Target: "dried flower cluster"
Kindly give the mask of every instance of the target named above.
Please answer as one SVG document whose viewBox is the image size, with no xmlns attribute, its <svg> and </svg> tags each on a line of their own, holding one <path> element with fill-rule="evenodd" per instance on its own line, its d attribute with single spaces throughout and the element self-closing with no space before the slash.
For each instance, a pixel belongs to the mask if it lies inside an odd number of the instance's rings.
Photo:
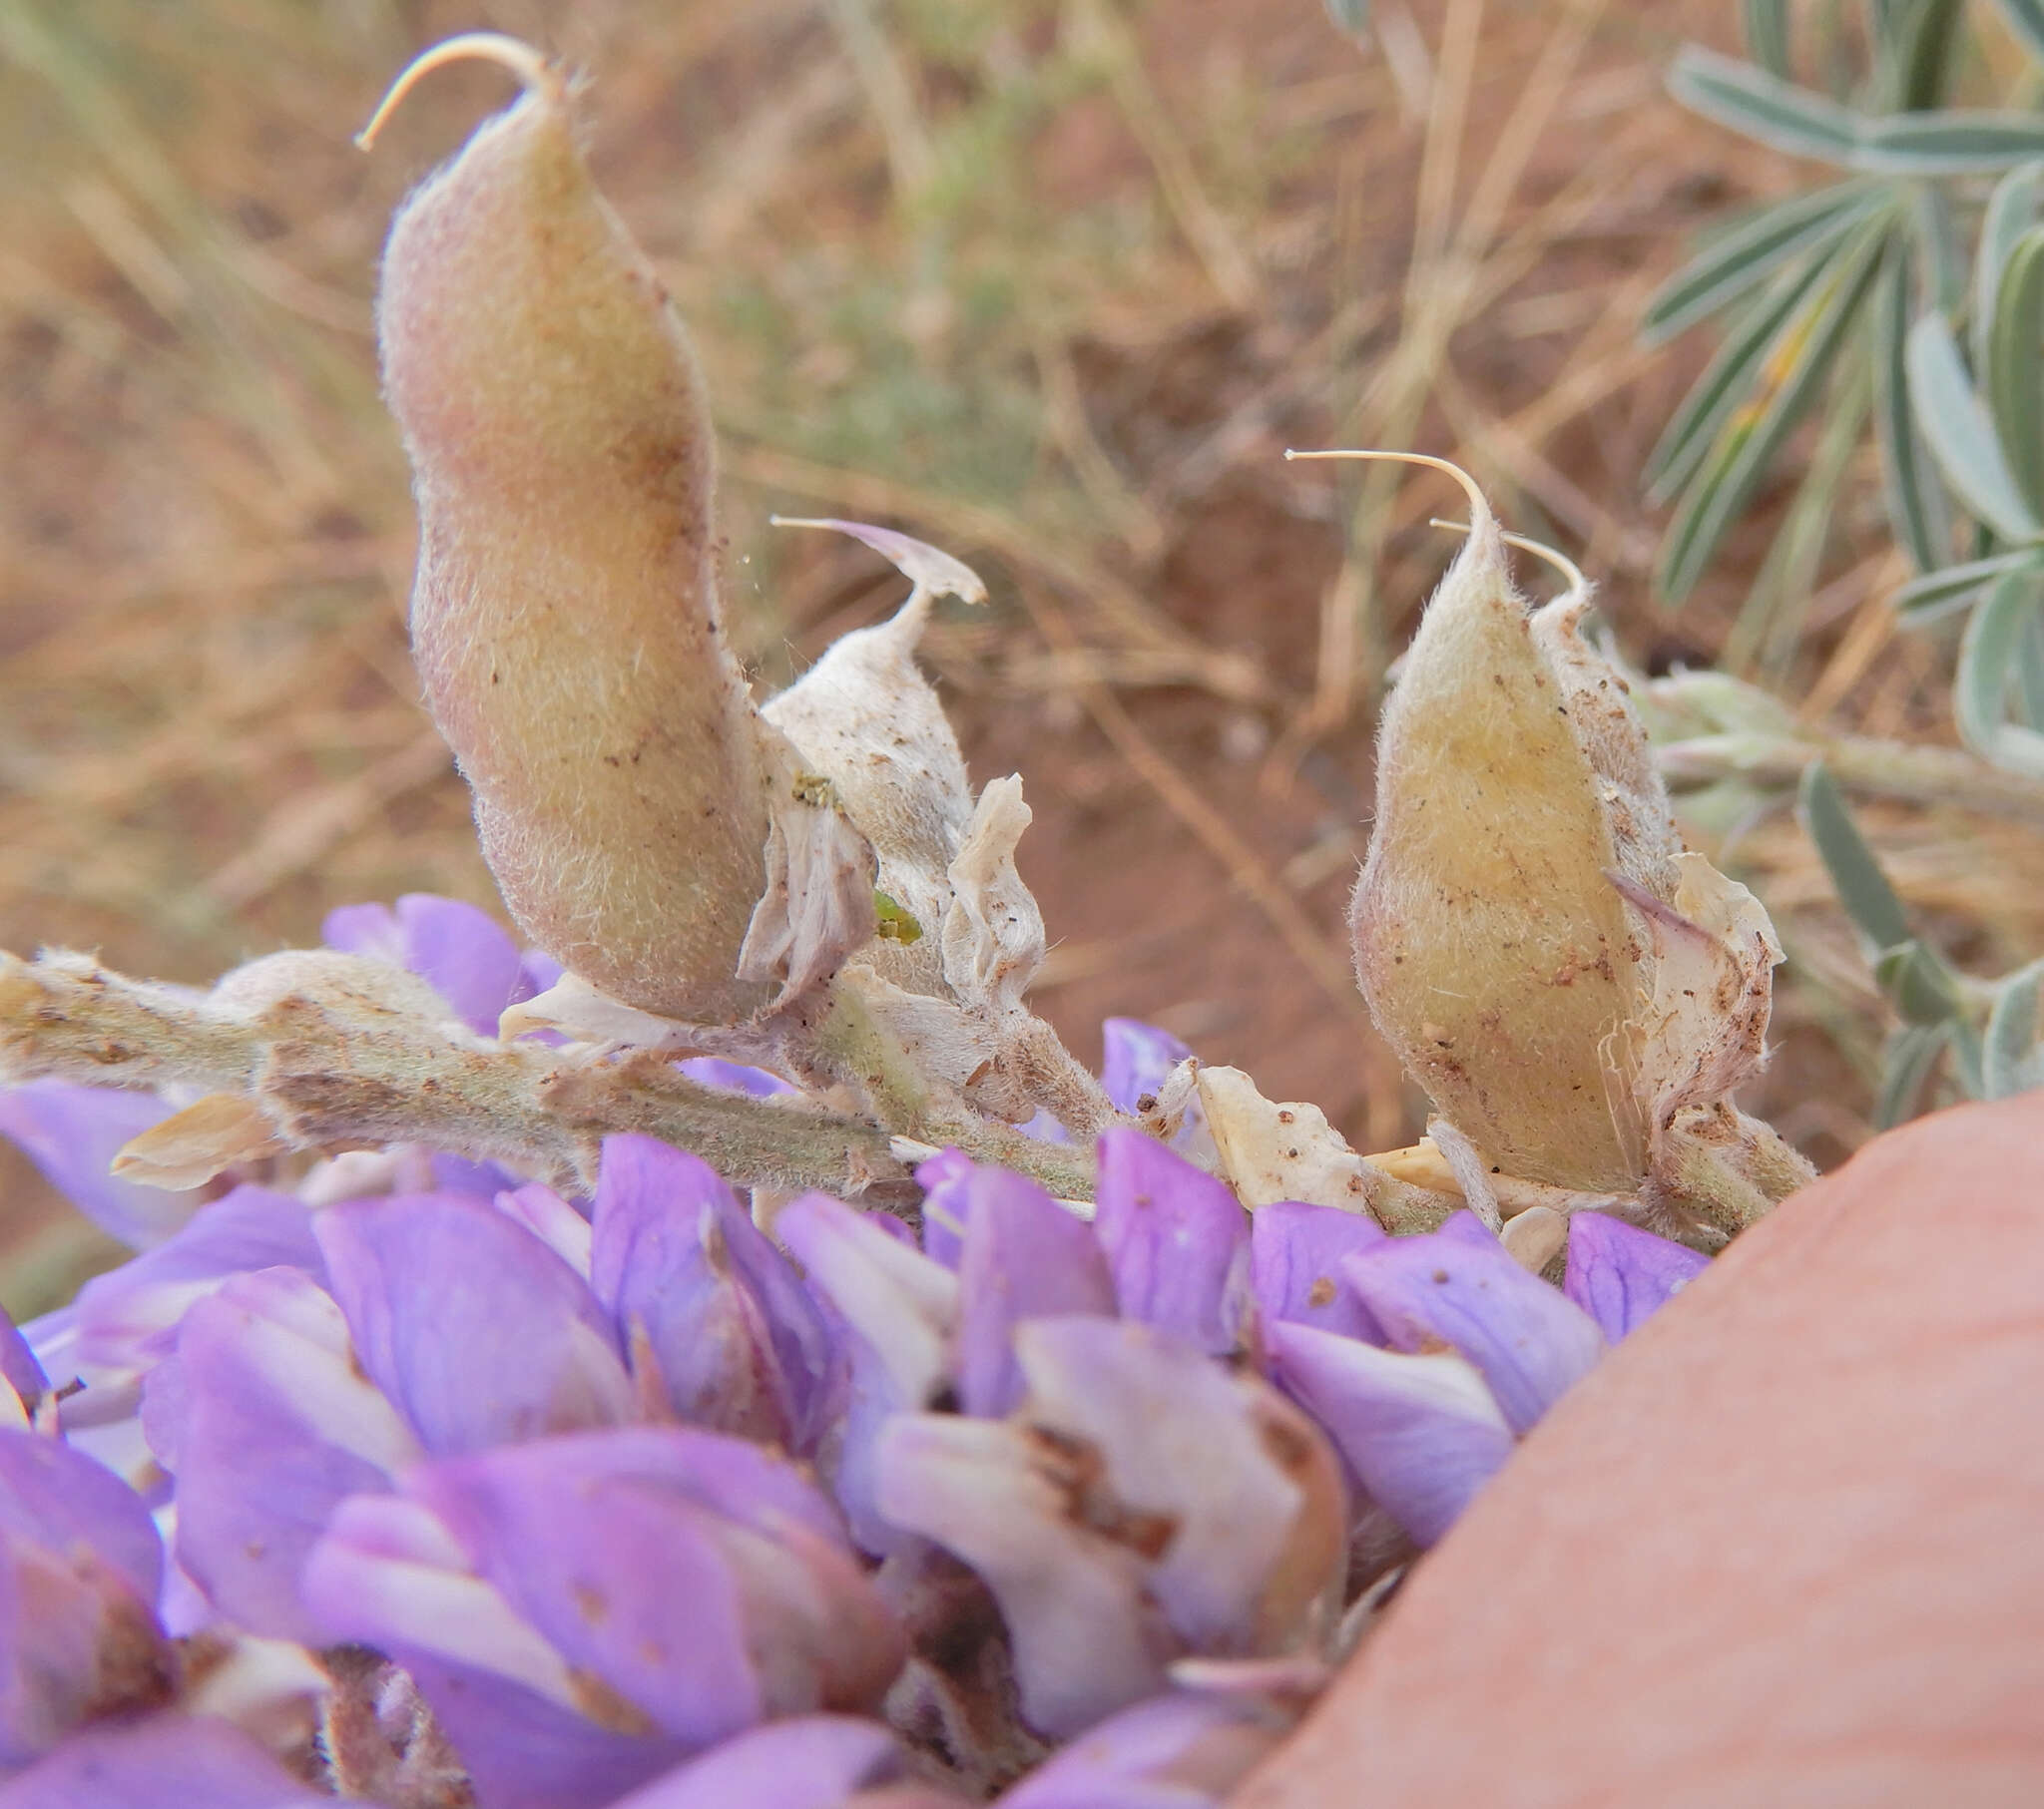
<svg viewBox="0 0 2044 1809">
<path fill-rule="evenodd" d="M 412 636 L 429 702 L 472 787 L 484 849 L 529 951 L 473 907 L 422 896 L 335 912 L 322 949 L 265 956 L 202 993 L 115 976 L 82 955 L 0 960 L 0 1128 L 138 1255 L 0 1344 L 0 1809 L 100 1803 L 256 1809 L 349 1798 L 410 1809 L 682 1809 L 726 1803 L 1062 1809 L 1214 1804 L 1286 1730 L 1422 1555 L 1564 1391 L 1706 1263 L 1692 1247 L 1737 1231 L 1807 1172 L 1729 1093 L 1762 1058 L 1776 941 L 1758 903 L 1681 845 L 1618 676 L 1581 636 L 1582 588 L 1528 617 L 1482 496 L 1385 717 L 1376 834 L 1351 915 L 1362 991 L 1439 1117 L 1413 1149 L 1359 1155 L 1309 1104 L 1278 1103 L 1149 1026 L 1112 1020 L 1098 1079 L 1027 1008 L 1046 928 L 1013 860 L 1029 814 L 1014 776 L 975 788 L 914 649 L 937 597 L 985 595 L 967 567 L 892 530 L 828 521 L 893 560 L 913 587 L 893 620 L 844 638 L 788 691 L 757 704 L 719 626 L 712 437 L 689 344 L 654 274 L 588 179 L 561 75 L 514 41 L 476 34 L 422 58 L 494 57 L 526 91 L 406 204 L 391 234 L 379 318 L 388 392 L 415 467 L 422 537 Z"/>
</svg>

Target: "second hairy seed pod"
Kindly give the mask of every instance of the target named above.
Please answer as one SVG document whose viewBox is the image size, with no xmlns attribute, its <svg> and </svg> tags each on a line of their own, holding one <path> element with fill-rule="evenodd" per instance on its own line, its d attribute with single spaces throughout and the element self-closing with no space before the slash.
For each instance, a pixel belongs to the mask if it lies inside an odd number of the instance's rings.
<svg viewBox="0 0 2044 1809">
<path fill-rule="evenodd" d="M 400 81 L 457 56 L 484 55 L 513 67 L 528 91 L 411 196 L 394 223 L 384 260 L 377 316 L 385 387 L 413 466 L 421 540 L 410 622 L 414 655 L 434 714 L 472 788 L 484 852 L 519 927 L 573 971 L 613 997 L 662 1016 L 730 1023 L 770 998 L 770 985 L 735 979 L 751 916 L 766 887 L 770 779 L 747 685 L 721 630 L 714 557 L 715 448 L 700 378 L 684 330 L 655 271 L 596 191 L 574 136 L 562 77 L 522 44 L 481 34 L 440 46 Z"/>
<path fill-rule="evenodd" d="M 1778 941 L 1759 901 L 1683 845 L 1623 678 L 1579 632 L 1588 594 L 1577 573 L 1569 595 L 1529 615 L 1509 582 L 1502 533 L 1476 486 L 1454 467 L 1418 454 L 1365 454 L 1436 466 L 1454 474 L 1470 495 L 1470 536 L 1429 604 L 1381 722 L 1373 839 L 1349 912 L 1358 979 L 1378 1027 L 1484 1169 L 1588 1193 L 1633 1195 L 1728 1231 L 1758 1215 L 1811 1172 L 1767 1127 L 1738 1113 L 1728 1097 L 1763 1061 Z"/>
<path fill-rule="evenodd" d="M 1644 1167 L 1645 1119 L 1624 1079 L 1610 1073 L 1609 1039 L 1633 1015 L 1645 945 L 1606 874 L 1617 862 L 1603 791 L 1568 716 L 1569 696 L 1535 644 L 1525 607 L 1510 585 L 1496 521 L 1472 489 L 1471 533 L 1427 610 L 1381 723 L 1376 816 L 1369 853 L 1350 911 L 1359 979 L 1377 1022 L 1441 1111 L 1507 1173 L 1584 1189 L 1631 1190 Z"/>
</svg>

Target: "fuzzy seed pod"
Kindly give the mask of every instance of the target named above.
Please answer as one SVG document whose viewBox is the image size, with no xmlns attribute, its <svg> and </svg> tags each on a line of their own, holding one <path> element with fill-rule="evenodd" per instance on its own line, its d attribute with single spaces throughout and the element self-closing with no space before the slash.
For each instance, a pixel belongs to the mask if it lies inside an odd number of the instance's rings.
<svg viewBox="0 0 2044 1809">
<path fill-rule="evenodd" d="M 1358 979 L 1380 1031 L 1483 1164 L 1511 1176 L 1589 1193 L 1648 1194 L 1721 1223 L 1746 1220 L 1809 1170 L 1765 1128 L 1736 1115 L 1725 1096 L 1763 1061 L 1773 966 L 1782 955 L 1761 905 L 1699 855 L 1685 851 L 1622 677 L 1580 635 L 1584 587 L 1530 615 L 1508 579 L 1503 535 L 1477 488 L 1456 468 L 1416 455 L 1397 455 L 1453 473 L 1471 498 L 1470 536 L 1429 604 L 1382 718 L 1372 845 L 1349 910 Z M 1744 1157 L 1696 1156 L 1703 1122 L 1730 1147 L 1766 1150 L 1772 1181 L 1754 1190 Z"/>
<path fill-rule="evenodd" d="M 369 132 L 420 73 L 460 56 L 484 56 L 511 66 L 527 90 L 411 196 L 395 220 L 384 258 L 377 317 L 385 390 L 413 466 L 421 543 L 410 621 L 414 655 L 433 713 L 472 788 L 483 850 L 521 930 L 611 997 L 662 1016 L 728 1023 L 761 1007 L 772 987 L 736 978 L 751 916 L 766 888 L 770 780 L 747 686 L 721 629 L 714 551 L 715 448 L 700 376 L 683 327 L 652 267 L 596 191 L 576 141 L 562 75 L 516 41 L 479 33 L 441 45 L 405 72 Z"/>
</svg>

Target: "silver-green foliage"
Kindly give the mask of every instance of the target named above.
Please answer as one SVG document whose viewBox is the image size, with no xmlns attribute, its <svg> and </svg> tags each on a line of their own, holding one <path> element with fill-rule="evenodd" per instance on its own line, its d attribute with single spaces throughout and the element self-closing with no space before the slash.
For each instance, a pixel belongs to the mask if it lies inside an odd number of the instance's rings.
<svg viewBox="0 0 2044 1809">
<path fill-rule="evenodd" d="M 1891 532 L 1917 573 L 1894 600 L 1912 628 L 1965 611 L 1952 693 L 1957 732 L 1973 754 L 2003 771 L 2044 783 L 2044 113 L 1943 105 L 1972 20 L 1958 0 L 1871 0 L 1865 11 L 1872 63 L 1858 82 L 1825 94 L 1795 83 L 1787 0 L 1743 0 L 1749 62 L 1687 47 L 1671 69 L 1671 91 L 1695 111 L 1754 140 L 1833 169 L 1833 181 L 1749 214 L 1671 277 L 1650 305 L 1645 330 L 1662 339 L 1714 315 L 1724 321 L 1721 348 L 1665 432 L 1646 473 L 1653 495 L 1680 499 L 1659 560 L 1658 587 L 1671 605 L 1687 598 L 1798 424 L 1819 411 L 1850 439 L 1871 414 Z M 1964 1093 L 1990 1098 L 2044 1083 L 2039 1028 L 2044 963 L 1987 984 L 1958 973 L 1916 933 L 1822 764 L 1805 773 L 1800 813 L 1896 1013 L 1877 1112 L 1882 1123 L 1909 1116 L 1943 1057 Z M 1795 599 L 1773 581 L 1793 538 L 1829 515 L 1845 461 L 1814 459 L 1734 639 L 1741 648 L 1793 649 Z M 2027 91 L 2044 75 L 2044 2 L 1994 0 L 2003 25 L 2034 62 Z"/>
</svg>

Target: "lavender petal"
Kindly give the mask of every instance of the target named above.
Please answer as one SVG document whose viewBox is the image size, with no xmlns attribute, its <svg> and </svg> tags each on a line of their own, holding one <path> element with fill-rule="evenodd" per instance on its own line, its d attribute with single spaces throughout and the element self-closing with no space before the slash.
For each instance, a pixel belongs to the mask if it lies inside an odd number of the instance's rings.
<svg viewBox="0 0 2044 1809">
<path fill-rule="evenodd" d="M 674 1411 L 687 1422 L 806 1453 L 819 1435 L 832 1352 L 824 1320 L 792 1269 L 722 1180 L 700 1160 L 650 1136 L 620 1135 L 606 1138 L 596 1203 L 590 1273 L 596 1297 L 614 1314 L 638 1364 L 651 1363 Z"/>
<path fill-rule="evenodd" d="M 1345 1555 L 1347 1509 L 1334 1457 L 1298 1413 L 1253 1375 L 1230 1373 L 1178 1338 L 1138 1325 L 1092 1317 L 1032 1319 L 1017 1328 L 1014 1345 L 1029 1388 L 1022 1418 L 1094 1453 L 1093 1510 L 1122 1525 L 1154 1529 L 1147 1587 L 1190 1651 L 1212 1655 L 1253 1655 L 1286 1649 L 1335 1578 Z"/>
<path fill-rule="evenodd" d="M 312 1233 L 310 1212 L 292 1195 L 246 1184 L 202 1208 L 170 1238 L 118 1268 L 88 1280 L 77 1297 L 75 1360 L 91 1381 L 101 1384 L 143 1374 L 171 1348 L 179 1321 L 193 1303 L 217 1290 L 231 1275 L 275 1267 L 295 1267 L 315 1280 L 324 1280 L 324 1264 Z"/>
<path fill-rule="evenodd" d="M 618 1802 L 613 1809 L 834 1809 L 854 1790 L 895 1781 L 904 1774 L 903 1756 L 890 1729 L 874 1721 L 817 1714 L 780 1721 L 741 1734 Z"/>
<path fill-rule="evenodd" d="M 1380 1325 L 1345 1281 L 1340 1265 L 1342 1258 L 1377 1246 L 1388 1235 L 1368 1216 L 1331 1207 L 1296 1202 L 1277 1202 L 1258 1208 L 1252 1215 L 1252 1269 L 1256 1294 L 1264 1322 L 1290 1321 L 1377 1343 L 1386 1342 Z"/>
<path fill-rule="evenodd" d="M 1104 1059 L 1101 1074 L 1102 1084 L 1112 1104 L 1123 1113 L 1137 1113 L 1141 1099 L 1155 1095 L 1179 1064 L 1194 1057 L 1194 1052 L 1183 1041 L 1166 1031 L 1132 1018 L 1107 1018 L 1103 1024 Z"/>
<path fill-rule="evenodd" d="M 480 1802 L 492 1809 L 606 1809 L 619 1794 L 673 1767 L 690 1748 L 656 1730 L 644 1714 L 593 1676 L 579 1674 L 474 1569 L 454 1536 L 424 1504 L 398 1496 L 364 1496 L 342 1502 L 304 1567 L 302 1592 L 330 1639 L 353 1639 L 385 1653 L 408 1673 L 467 1767 Z"/>
<path fill-rule="evenodd" d="M 1112 1266 L 1122 1315 L 1187 1337 L 1211 1355 L 1230 1355 L 1240 1348 L 1255 1309 L 1250 1277 L 1250 1218 L 1227 1185 L 1137 1131 L 1116 1127 L 1100 1136 L 1096 1231 Z"/>
<path fill-rule="evenodd" d="M 970 1183 L 977 1166 L 966 1153 L 952 1146 L 921 1162 L 913 1171 L 924 1195 L 922 1203 L 922 1248 L 927 1256 L 955 1272 L 960 1262 L 965 1228 L 971 1209 Z"/>
<path fill-rule="evenodd" d="M 1290 1719 L 1252 1699 L 1176 1690 L 1124 1710 L 1079 1736 L 997 1799 L 997 1809 L 1219 1809 L 1235 1786 L 1289 1731 Z"/>
<path fill-rule="evenodd" d="M 332 1798 L 304 1789 L 250 1738 L 222 1719 L 163 1713 L 133 1722 L 103 1722 L 82 1730 L 27 1770 L 0 1785 L 0 1809 L 330 1809 Z"/>
<path fill-rule="evenodd" d="M 0 1533 L 63 1553 L 81 1553 L 122 1580 L 144 1603 L 156 1601 L 165 1567 L 162 1543 L 146 1506 L 133 1490 L 100 1464 L 53 1439 L 22 1431 L 0 1428 Z"/>
<path fill-rule="evenodd" d="M 1511 1431 L 1478 1370 L 1453 1354 L 1404 1355 L 1299 1324 L 1279 1323 L 1269 1328 L 1275 1375 L 1325 1430 L 1366 1492 L 1420 1545 L 1431 1545 L 1443 1535 L 1477 1491 L 1507 1460 L 1515 1443 Z"/>
<path fill-rule="evenodd" d="M 904 1657 L 900 1633 L 860 1567 L 831 1510 L 791 1465 L 740 1440 L 677 1429 L 644 1428 L 555 1439 L 420 1467 L 405 1487 L 446 1525 L 479 1572 L 579 1671 L 593 1676 L 667 1732 L 695 1746 L 726 1737 L 764 1718 L 818 1710 L 875 1708 Z"/>
<path fill-rule="evenodd" d="M 967 1203 L 959 1273 L 960 1301 L 954 1372 L 964 1412 L 984 1417 L 1002 1417 L 1020 1401 L 1024 1385 L 1011 1338 L 1020 1320 L 1057 1314 L 1095 1314 L 1112 1319 L 1116 1310 L 1115 1282 L 1094 1231 L 1028 1179 L 1001 1168 L 977 1167 L 966 1182 Z"/>
<path fill-rule="evenodd" d="M 347 1202 L 320 1213 L 315 1231 L 362 1367 L 408 1422 L 430 1456 L 447 1456 L 588 1426 L 623 1423 L 634 1415 L 634 1396 L 609 1318 L 576 1272 L 538 1238 L 481 1199 L 459 1194 L 420 1194 Z"/>
<path fill-rule="evenodd" d="M 1580 1211 L 1571 1216 L 1565 1282 L 1566 1296 L 1593 1318 L 1611 1343 L 1618 1343 L 1711 1264 L 1707 1256 L 1633 1226 L 1606 1212 Z"/>
<path fill-rule="evenodd" d="M 1022 1715 L 1032 1727 L 1051 1738 L 1064 1738 L 1165 1687 L 1166 1666 L 1182 1647 L 1145 1593 L 1146 1559 L 1137 1546 L 1086 1523 L 1077 1494 L 1071 1452 L 1021 1424 L 905 1412 L 888 1419 L 875 1442 L 876 1506 L 896 1526 L 934 1540 L 978 1573 L 998 1599 L 1011 1640 Z"/>
<path fill-rule="evenodd" d="M 743 1093 L 759 1099 L 797 1095 L 800 1089 L 766 1070 L 711 1057 L 694 1057 L 682 1061 L 676 1065 L 685 1077 L 705 1085 Z"/>
<path fill-rule="evenodd" d="M 951 1271 L 898 1240 L 888 1225 L 820 1194 L 809 1194 L 785 1207 L 775 1222 L 776 1234 L 804 1271 L 807 1285 L 843 1326 L 842 1350 L 847 1372 L 839 1445 L 826 1469 L 857 1541 L 867 1551 L 881 1556 L 901 1545 L 900 1534 L 874 1505 L 874 1442 L 889 1415 L 926 1407 L 949 1390 L 949 1350 L 958 1319 L 960 1283 Z"/>
<path fill-rule="evenodd" d="M 171 1693 L 172 1659 L 153 1609 L 164 1562 L 156 1529 L 142 1500 L 95 1461 L 37 1433 L 0 1430 L 0 1770 L 30 1761 L 92 1715 L 157 1705 Z"/>
<path fill-rule="evenodd" d="M 142 1248 L 162 1241 L 193 1215 L 206 1197 L 202 1191 L 173 1191 L 123 1180 L 110 1173 L 111 1162 L 128 1141 L 173 1115 L 173 1108 L 150 1094 L 88 1087 L 58 1080 L 38 1080 L 0 1091 L 0 1133 L 12 1138 L 52 1184 L 99 1226 L 132 1247 Z"/>
<path fill-rule="evenodd" d="M 175 1352 L 151 1373 L 144 1391 L 143 1426 L 159 1459 L 177 1478 L 176 1556 L 181 1566 L 223 1612 L 253 1632 L 316 1643 L 321 1632 L 298 1597 L 299 1568 L 335 1506 L 348 1495 L 387 1488 L 390 1473 L 415 1459 L 419 1449 L 386 1400 L 357 1371 L 338 1307 L 297 1270 L 275 1269 L 232 1278 L 218 1292 L 191 1307 L 180 1327 Z"/>
<path fill-rule="evenodd" d="M 321 934 L 328 947 L 391 962 L 407 969 L 431 985 L 470 1029 L 485 1037 L 495 1037 L 498 1019 L 523 979 L 520 950 L 487 912 L 457 900 L 426 893 L 400 896 L 394 909 L 376 903 L 344 907 L 327 914 Z"/>
<path fill-rule="evenodd" d="M 1457 1350 L 1480 1370 L 1514 1434 L 1524 1436 L 1561 1394 L 1597 1363 L 1606 1346 L 1595 1321 L 1557 1290 L 1526 1271 L 1470 1213 L 1456 1213 L 1443 1231 L 1386 1240 L 1342 1262 L 1349 1283 L 1398 1349 L 1413 1353 L 1436 1341 Z"/>
</svg>

